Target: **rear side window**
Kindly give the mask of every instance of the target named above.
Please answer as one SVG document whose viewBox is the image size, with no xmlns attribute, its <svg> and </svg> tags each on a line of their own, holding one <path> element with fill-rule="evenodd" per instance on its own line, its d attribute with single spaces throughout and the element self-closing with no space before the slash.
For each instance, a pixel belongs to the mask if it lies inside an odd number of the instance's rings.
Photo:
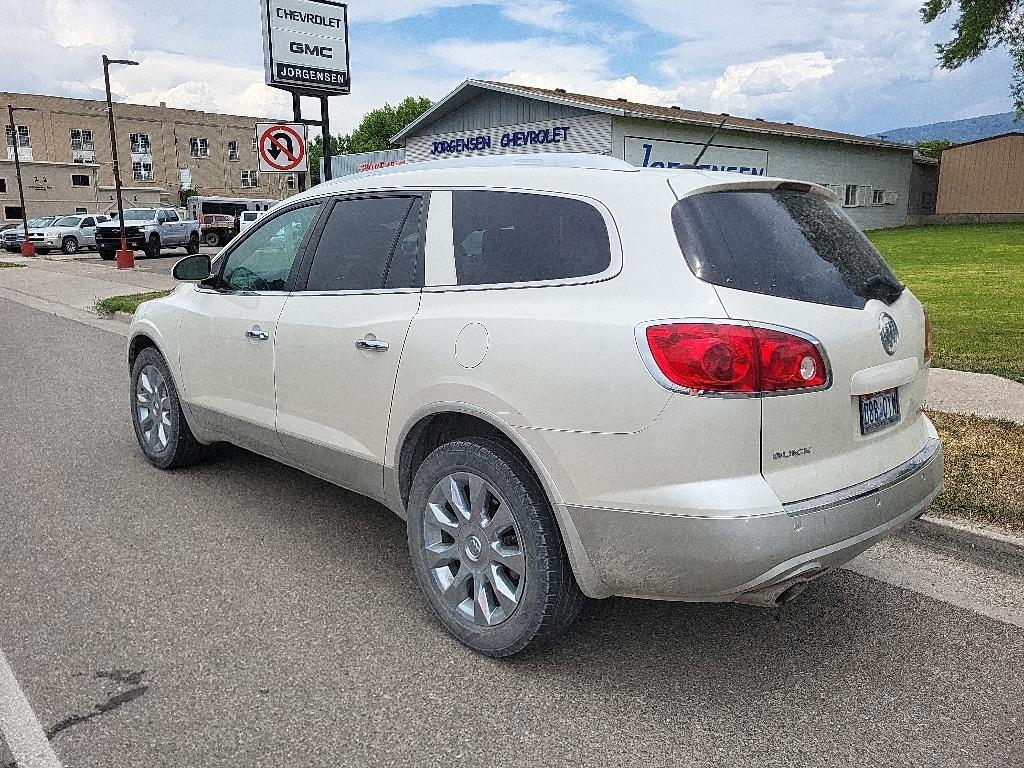
<svg viewBox="0 0 1024 768">
<path fill-rule="evenodd" d="M 419 198 L 400 197 L 339 200 L 334 204 L 315 252 L 306 291 L 359 291 L 421 287 L 423 270 L 419 244 Z"/>
<path fill-rule="evenodd" d="M 771 296 L 852 309 L 862 309 L 871 297 L 892 303 L 904 289 L 878 252 L 836 204 L 817 196 L 791 190 L 746 190 L 705 193 L 686 198 L 675 205 L 672 216 L 679 245 L 696 277 L 719 286 Z"/>
<path fill-rule="evenodd" d="M 604 217 L 595 207 L 581 200 L 540 194 L 477 191 L 457 192 L 453 193 L 453 221 L 456 270 L 459 285 L 481 285 L 560 280 L 599 275 L 610 267 L 612 258 L 608 229 Z"/>
</svg>

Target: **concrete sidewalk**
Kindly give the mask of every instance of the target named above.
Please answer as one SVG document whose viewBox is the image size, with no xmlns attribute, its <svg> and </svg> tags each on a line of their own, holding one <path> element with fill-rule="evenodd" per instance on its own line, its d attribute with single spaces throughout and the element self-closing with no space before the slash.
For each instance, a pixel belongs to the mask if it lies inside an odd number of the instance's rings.
<svg viewBox="0 0 1024 768">
<path fill-rule="evenodd" d="M 0 269 L 0 295 L 30 306 L 121 333 L 125 324 L 98 317 L 91 309 L 97 300 L 118 295 L 171 289 L 179 285 L 169 274 L 145 269 L 118 271 L 111 262 L 104 262 L 97 259 L 53 260 L 2 255 L 0 261 L 27 265 L 25 269 Z M 1024 424 L 1024 385 L 997 376 L 940 369 L 931 371 L 927 408 L 943 412 L 973 414 L 985 417 L 1004 419 Z"/>
<path fill-rule="evenodd" d="M 942 369 L 933 369 L 930 374 L 929 389 L 926 405 L 929 409 L 942 412 L 974 415 L 1011 421 L 1024 425 L 1024 385 L 998 376 Z"/>
<path fill-rule="evenodd" d="M 83 261 L 51 260 L 0 254 L 1 262 L 24 265 L 23 269 L 13 268 L 0 269 L 0 296 L 37 309 L 121 334 L 127 334 L 127 328 L 123 322 L 99 316 L 92 308 L 98 300 L 114 296 L 173 289 L 180 284 L 169 275 L 136 269 L 119 271 L 112 263 L 95 260 Z"/>
</svg>

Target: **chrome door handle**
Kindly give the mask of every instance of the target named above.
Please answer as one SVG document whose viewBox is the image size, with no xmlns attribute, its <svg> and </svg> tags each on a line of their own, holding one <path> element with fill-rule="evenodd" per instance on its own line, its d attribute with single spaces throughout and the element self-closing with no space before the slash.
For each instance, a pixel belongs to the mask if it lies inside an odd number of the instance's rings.
<svg viewBox="0 0 1024 768">
<path fill-rule="evenodd" d="M 251 339 L 262 341 L 269 340 L 270 336 L 268 332 L 262 330 L 257 327 L 249 330 L 245 330 L 245 336 Z"/>
<path fill-rule="evenodd" d="M 383 352 L 389 350 L 389 343 L 385 341 L 374 339 L 361 339 L 356 342 L 356 347 L 362 350 L 378 352 Z"/>
</svg>

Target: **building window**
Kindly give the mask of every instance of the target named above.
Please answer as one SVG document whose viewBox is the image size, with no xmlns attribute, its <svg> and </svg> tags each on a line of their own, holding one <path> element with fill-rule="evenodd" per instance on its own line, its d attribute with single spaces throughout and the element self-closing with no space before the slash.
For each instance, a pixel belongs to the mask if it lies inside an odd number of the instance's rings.
<svg viewBox="0 0 1024 768">
<path fill-rule="evenodd" d="M 4 206 L 4 219 L 9 221 L 23 218 L 23 213 L 20 206 Z"/>
<path fill-rule="evenodd" d="M 150 138 L 149 134 L 139 133 L 130 133 L 131 154 L 152 154 Z"/>
<path fill-rule="evenodd" d="M 73 187 L 90 187 L 90 177 L 86 174 L 71 174 L 71 182 Z"/>
<path fill-rule="evenodd" d="M 153 180 L 153 168 L 152 163 L 137 161 L 133 163 L 133 176 L 134 180 L 147 181 Z"/>
<path fill-rule="evenodd" d="M 192 157 L 209 157 L 209 146 L 207 138 L 200 138 L 194 137 L 190 139 L 190 149 Z"/>
<path fill-rule="evenodd" d="M 872 195 L 872 205 L 884 205 L 886 201 L 886 191 L 884 190 L 874 189 Z"/>
<path fill-rule="evenodd" d="M 20 159 L 32 161 L 31 141 L 29 127 L 20 125 L 16 127 L 18 139 L 18 148 L 17 152 Z M 15 147 L 14 134 L 10 125 L 5 125 L 6 149 L 6 156 L 7 160 L 14 160 Z"/>
<path fill-rule="evenodd" d="M 7 189 L 7 182 L 6 178 L 0 177 L 0 194 L 6 194 L 8 190 Z"/>
<path fill-rule="evenodd" d="M 285 178 L 285 185 L 287 189 L 294 189 L 296 185 L 296 179 L 295 174 L 287 174 Z"/>
<path fill-rule="evenodd" d="M 239 161 L 238 146 L 238 141 L 228 141 L 227 143 L 228 161 Z"/>
<path fill-rule="evenodd" d="M 27 126 L 17 125 L 18 143 L 19 148 L 31 148 L 31 143 L 30 132 Z M 14 145 L 12 128 L 9 124 L 5 126 L 6 146 L 11 149 Z"/>
<path fill-rule="evenodd" d="M 844 206 L 852 207 L 857 205 L 857 193 L 858 189 L 857 185 L 846 185 L 845 189 Z"/>
<path fill-rule="evenodd" d="M 71 129 L 70 133 L 71 143 L 71 149 L 74 151 L 92 151 L 95 149 L 93 139 L 92 131 L 87 129 Z"/>
<path fill-rule="evenodd" d="M 241 173 L 241 186 L 244 188 L 250 188 L 258 186 L 259 183 L 258 172 L 253 170 L 243 170 Z"/>
<path fill-rule="evenodd" d="M 258 139 L 255 137 L 253 137 L 252 142 L 252 151 L 257 153 L 258 149 Z"/>
</svg>

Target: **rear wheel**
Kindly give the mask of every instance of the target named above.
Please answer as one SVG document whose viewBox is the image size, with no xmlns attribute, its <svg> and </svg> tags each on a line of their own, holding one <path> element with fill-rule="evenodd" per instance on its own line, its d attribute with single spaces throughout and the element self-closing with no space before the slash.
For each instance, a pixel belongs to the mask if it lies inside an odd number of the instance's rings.
<svg viewBox="0 0 1024 768">
<path fill-rule="evenodd" d="M 99 251 L 100 258 L 104 260 L 114 260 L 115 256 L 115 250 L 104 249 L 100 248 Z"/>
<path fill-rule="evenodd" d="M 576 583 L 553 513 L 539 484 L 523 461 L 502 442 L 483 438 L 450 442 L 434 451 L 417 470 L 409 497 L 408 538 L 413 567 L 423 592 L 442 623 L 461 642 L 486 656 L 507 657 L 560 636 L 576 618 L 584 599 Z"/>
<path fill-rule="evenodd" d="M 176 389 L 164 358 L 155 348 L 149 347 L 139 354 L 132 368 L 130 393 L 133 424 L 140 448 L 149 462 L 162 470 L 187 466 L 195 463 L 201 458 L 202 446 L 195 438 L 185 418 Z"/>
<path fill-rule="evenodd" d="M 217 232 L 213 231 L 208 231 L 204 237 L 204 241 L 206 245 L 212 247 L 216 247 L 220 245 L 220 236 Z"/>
<path fill-rule="evenodd" d="M 72 255 L 78 252 L 79 246 L 78 240 L 73 236 L 68 236 L 63 239 L 61 249 L 65 255 Z"/>
<path fill-rule="evenodd" d="M 198 232 L 193 232 L 190 236 L 188 243 L 186 245 L 186 250 L 187 254 L 192 255 L 198 254 L 200 251 L 200 237 Z"/>
<path fill-rule="evenodd" d="M 148 258 L 159 258 L 161 251 L 161 243 L 158 235 L 153 235 L 148 241 L 144 250 L 145 254 Z"/>
</svg>

